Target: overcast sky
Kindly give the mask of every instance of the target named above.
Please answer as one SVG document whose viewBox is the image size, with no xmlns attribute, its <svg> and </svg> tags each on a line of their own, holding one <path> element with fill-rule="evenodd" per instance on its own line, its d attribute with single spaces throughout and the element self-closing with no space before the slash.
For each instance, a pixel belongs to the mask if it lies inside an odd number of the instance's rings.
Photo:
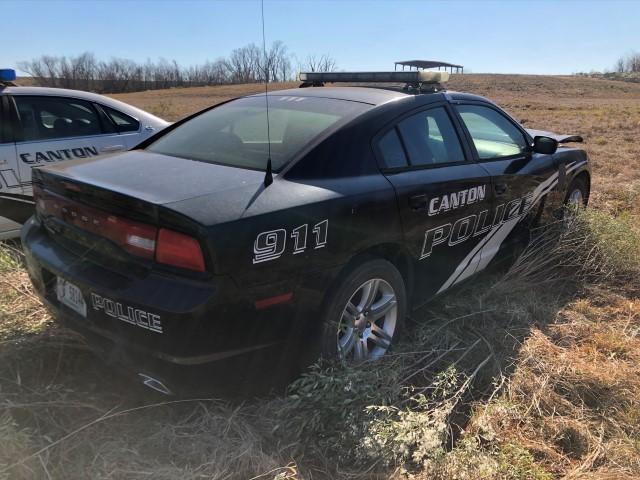
<svg viewBox="0 0 640 480">
<path fill-rule="evenodd" d="M 640 50 L 640 1 L 524 1 L 364 1 L 264 0 L 267 44 L 280 39 L 301 59 L 312 53 L 332 55 L 340 69 L 353 70 L 393 69 L 393 62 L 406 59 L 432 59 L 461 64 L 475 72 L 559 74 L 612 68 L 617 57 Z M 0 67 L 15 67 L 18 62 L 46 54 L 71 56 L 90 50 L 100 59 L 120 57 L 143 62 L 163 57 L 186 66 L 225 56 L 234 48 L 253 42 L 261 46 L 260 0 L 217 1 L 172 1 L 166 0 L 112 1 L 20 1 L 0 0 L 3 36 Z"/>
</svg>

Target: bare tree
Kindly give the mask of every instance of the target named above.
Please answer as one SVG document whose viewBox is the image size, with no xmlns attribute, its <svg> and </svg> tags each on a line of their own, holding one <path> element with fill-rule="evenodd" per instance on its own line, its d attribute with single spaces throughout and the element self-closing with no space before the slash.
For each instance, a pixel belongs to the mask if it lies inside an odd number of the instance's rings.
<svg viewBox="0 0 640 480">
<path fill-rule="evenodd" d="M 631 52 L 626 57 L 621 57 L 617 60 L 615 64 L 614 71 L 618 73 L 636 73 L 640 72 L 640 53 L 636 52 Z"/>
<path fill-rule="evenodd" d="M 231 75 L 233 83 L 250 83 L 258 81 L 262 76 L 261 71 L 261 50 L 253 43 L 244 47 L 238 48 L 233 50 L 227 62 L 227 67 Z"/>
<path fill-rule="evenodd" d="M 263 71 L 266 71 L 269 81 L 285 81 L 289 79 L 291 74 L 291 62 L 287 47 L 280 41 L 275 41 L 268 52 L 266 58 L 266 65 L 262 66 Z"/>
<path fill-rule="evenodd" d="M 74 74 L 77 79 L 76 88 L 80 88 L 84 90 L 89 90 L 93 88 L 93 84 L 96 79 L 97 63 L 95 57 L 92 53 L 86 52 L 70 60 L 72 61 Z"/>
<path fill-rule="evenodd" d="M 307 56 L 306 61 L 303 65 L 303 69 L 313 72 L 329 72 L 336 71 L 337 67 L 336 60 L 332 57 L 327 54 L 325 54 L 318 56 L 314 54 Z"/>
<path fill-rule="evenodd" d="M 640 53 L 632 52 L 627 58 L 627 66 L 626 68 L 628 72 L 640 72 Z"/>
</svg>

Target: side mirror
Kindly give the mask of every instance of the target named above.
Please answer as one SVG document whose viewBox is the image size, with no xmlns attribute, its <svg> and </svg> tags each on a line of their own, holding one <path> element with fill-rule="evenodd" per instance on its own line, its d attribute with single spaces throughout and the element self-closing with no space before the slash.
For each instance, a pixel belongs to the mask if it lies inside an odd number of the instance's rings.
<svg viewBox="0 0 640 480">
<path fill-rule="evenodd" d="M 550 137 L 542 136 L 536 136 L 534 139 L 533 151 L 536 153 L 545 154 L 553 154 L 557 151 L 558 145 L 558 141 Z"/>
</svg>

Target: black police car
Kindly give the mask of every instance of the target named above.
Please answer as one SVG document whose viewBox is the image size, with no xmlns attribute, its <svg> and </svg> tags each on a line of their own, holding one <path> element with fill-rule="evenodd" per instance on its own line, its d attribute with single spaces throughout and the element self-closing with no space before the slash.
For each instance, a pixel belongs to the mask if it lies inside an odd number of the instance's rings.
<svg viewBox="0 0 640 480">
<path fill-rule="evenodd" d="M 229 373 L 237 382 L 268 365 L 272 372 L 294 370 L 321 355 L 356 360 L 379 358 L 392 346 L 407 312 L 488 267 L 520 233 L 569 202 L 587 203 L 591 174 L 584 150 L 557 146 L 559 141 L 576 141 L 579 137 L 560 137 L 544 132 L 530 133 L 496 105 L 479 96 L 440 90 L 445 73 L 403 72 L 300 74 L 308 87 L 240 98 L 207 109 L 169 127 L 129 152 L 104 158 L 73 161 L 33 171 L 36 214 L 21 230 L 29 272 L 38 292 L 66 324 L 85 334 L 93 345 L 136 370 L 150 387 L 169 392 L 171 373 L 208 372 Z M 327 82 L 404 82 L 404 87 L 324 87 Z"/>
</svg>

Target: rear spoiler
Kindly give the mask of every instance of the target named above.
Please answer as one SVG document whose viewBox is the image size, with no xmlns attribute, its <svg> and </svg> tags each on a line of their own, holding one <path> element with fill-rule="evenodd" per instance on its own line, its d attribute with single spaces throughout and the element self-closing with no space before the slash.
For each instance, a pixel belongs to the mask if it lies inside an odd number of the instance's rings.
<svg viewBox="0 0 640 480">
<path fill-rule="evenodd" d="M 540 136 L 544 136 L 552 138 L 556 140 L 559 144 L 565 143 L 569 143 L 576 142 L 580 143 L 583 142 L 583 137 L 579 135 L 557 134 L 552 132 L 544 131 L 539 130 L 527 129 L 527 132 L 533 137 Z"/>
</svg>

